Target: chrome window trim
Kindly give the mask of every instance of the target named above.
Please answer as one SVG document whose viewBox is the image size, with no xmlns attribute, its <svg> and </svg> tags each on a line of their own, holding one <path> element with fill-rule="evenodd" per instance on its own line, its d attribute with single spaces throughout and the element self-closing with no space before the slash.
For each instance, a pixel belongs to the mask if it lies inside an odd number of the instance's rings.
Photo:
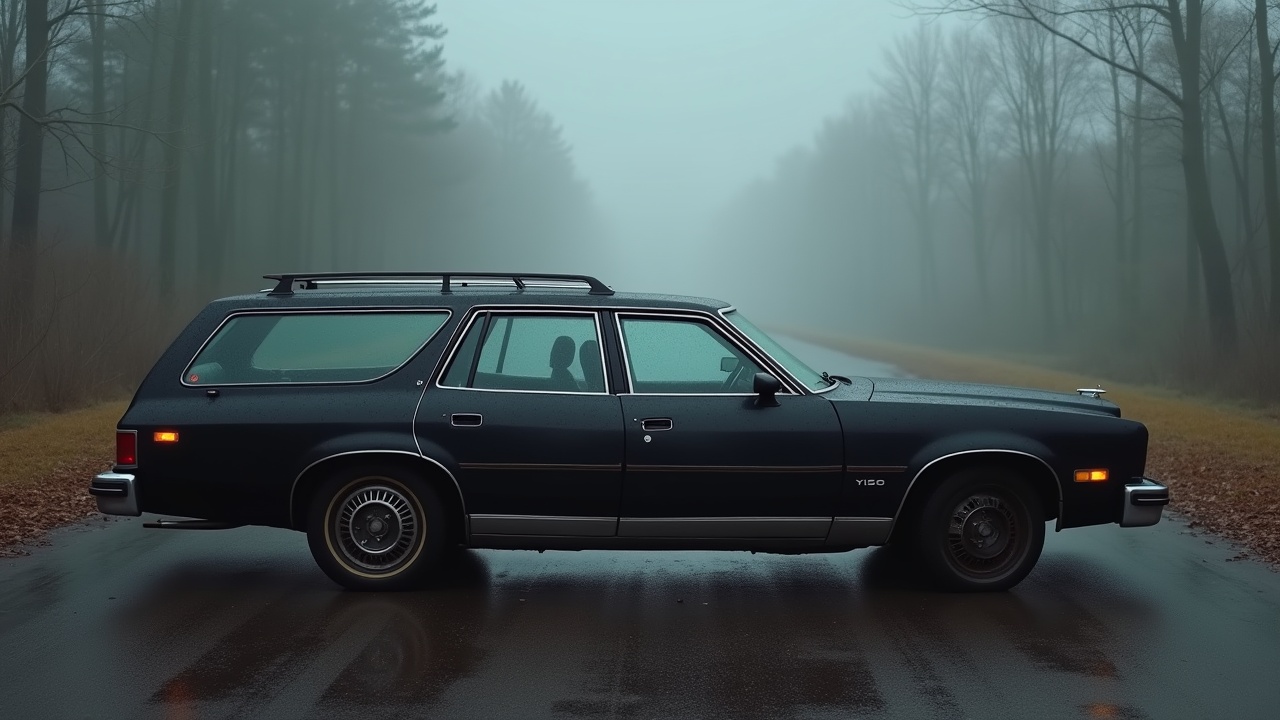
<svg viewBox="0 0 1280 720">
<path fill-rule="evenodd" d="M 475 392 L 510 393 L 550 395 L 565 395 L 606 396 L 611 394 L 607 360 L 605 356 L 605 343 L 602 333 L 602 321 L 599 310 L 568 306 L 566 310 L 557 305 L 546 311 L 536 307 L 518 306 L 503 310 L 491 309 L 495 306 L 478 306 L 471 307 L 471 314 L 466 323 L 460 325 L 461 330 L 451 339 L 452 344 L 442 356 L 446 359 L 438 364 L 431 384 L 442 389 Z M 442 385 L 441 381 L 451 366 L 456 355 L 470 330 L 480 316 L 486 312 L 496 314 L 588 315 L 592 316 L 605 384 L 605 392 L 528 390 L 460 387 Z M 483 349 L 477 345 L 477 353 Z"/>
<path fill-rule="evenodd" d="M 904 492 L 898 508 L 895 512 L 893 518 L 893 527 L 895 527 L 912 488 L 916 482 L 932 465 L 947 459 L 970 454 L 995 453 L 1017 455 L 1035 459 L 1042 464 L 1054 479 L 1058 491 L 1059 513 L 1058 522 L 1061 526 L 1064 506 L 1064 500 L 1061 480 L 1048 462 L 1036 455 L 1021 451 L 999 448 L 980 448 L 955 452 L 940 456 L 927 463 L 915 474 Z"/>
<path fill-rule="evenodd" d="M 834 380 L 829 386 L 816 390 L 810 389 L 787 369 L 784 364 L 779 361 L 733 324 L 726 316 L 730 313 L 739 311 L 734 306 L 718 309 L 717 313 L 723 318 L 725 323 L 729 326 L 743 338 L 751 342 L 753 346 L 758 347 L 761 353 L 781 369 L 798 385 L 802 386 L 808 394 L 818 395 L 832 391 L 841 384 Z"/>
<path fill-rule="evenodd" d="M 643 393 L 635 392 L 626 342 L 622 327 L 623 316 L 657 317 L 668 319 L 672 318 L 707 322 L 714 330 L 719 330 L 724 338 L 763 369 L 773 371 L 779 378 L 786 390 L 785 395 L 803 395 L 804 391 L 796 392 L 797 386 L 804 387 L 786 372 L 780 373 L 771 366 L 777 364 L 765 352 L 747 338 L 747 343 L 736 332 L 725 332 L 724 324 L 729 324 L 725 318 L 718 318 L 713 314 L 694 311 L 684 311 L 654 312 L 650 310 L 614 310 L 614 319 L 628 392 L 620 392 L 619 395 L 677 397 L 755 397 L 757 393 Z M 762 357 L 767 357 L 769 361 L 764 361 Z"/>
<path fill-rule="evenodd" d="M 313 307 L 261 310 L 239 310 L 228 314 L 205 340 L 186 364 L 180 378 L 181 384 L 186 387 L 197 388 L 228 387 L 306 387 L 326 385 L 361 385 L 376 382 L 396 373 L 413 361 L 450 321 L 454 311 L 448 307 L 392 306 L 373 307 L 365 306 L 336 306 L 332 307 Z M 370 379 L 351 381 L 269 382 L 250 382 L 195 384 L 187 383 L 186 378 L 195 361 L 228 322 L 237 317 L 255 315 L 349 314 L 361 314 L 365 313 L 387 314 L 396 313 L 445 314 L 445 319 L 404 361 L 386 373 Z"/>
<path fill-rule="evenodd" d="M 465 497 L 455 476 L 442 463 L 421 453 L 419 444 L 419 452 L 415 454 L 404 450 L 380 449 L 373 449 L 346 451 L 326 456 L 315 461 L 306 466 L 295 478 L 290 488 L 288 509 L 290 526 L 296 528 L 296 522 L 293 511 L 297 484 L 304 475 L 314 467 L 319 464 L 335 458 L 352 455 L 365 454 L 391 454 L 404 455 L 424 460 L 438 467 L 454 484 L 457 490 L 465 524 L 464 533 L 469 541 L 470 534 L 469 519 L 465 506 Z M 414 435 L 415 445 L 418 445 L 417 437 Z"/>
</svg>

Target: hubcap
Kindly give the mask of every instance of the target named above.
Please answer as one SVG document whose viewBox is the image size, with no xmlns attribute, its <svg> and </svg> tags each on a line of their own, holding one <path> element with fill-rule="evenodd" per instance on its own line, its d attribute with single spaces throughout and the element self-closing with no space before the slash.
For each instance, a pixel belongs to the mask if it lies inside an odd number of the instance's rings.
<svg viewBox="0 0 1280 720">
<path fill-rule="evenodd" d="M 399 490 L 383 485 L 359 487 L 343 498 L 333 519 L 333 527 L 341 551 L 347 560 L 363 569 L 373 571 L 387 571 L 394 568 L 408 557 L 415 545 L 421 530 L 421 524 L 412 502 Z"/>
<path fill-rule="evenodd" d="M 1018 553 L 1025 541 L 1023 529 L 1019 527 L 1019 519 L 1013 507 L 999 496 L 988 494 L 976 494 L 963 499 L 952 511 L 948 530 L 947 547 L 952 560 L 963 570 L 972 574 L 990 574 L 1000 572 Z"/>
</svg>

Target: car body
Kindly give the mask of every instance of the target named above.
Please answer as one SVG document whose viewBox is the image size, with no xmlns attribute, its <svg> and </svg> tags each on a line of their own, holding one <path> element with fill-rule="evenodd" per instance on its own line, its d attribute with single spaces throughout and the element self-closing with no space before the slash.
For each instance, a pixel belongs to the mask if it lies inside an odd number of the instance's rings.
<svg viewBox="0 0 1280 720">
<path fill-rule="evenodd" d="M 156 361 L 117 427 L 117 465 L 90 486 L 103 513 L 174 515 L 195 520 L 152 523 L 156 527 L 216 528 L 252 524 L 304 531 L 319 565 L 339 584 L 364 590 L 420 586 L 452 548 L 571 549 L 715 549 L 797 553 L 841 551 L 886 544 L 901 548 L 942 586 L 962 590 L 1005 589 L 1023 579 L 1040 554 L 1046 519 L 1061 529 L 1108 523 L 1137 526 L 1157 523 L 1168 498 L 1167 488 L 1143 476 L 1148 432 L 1093 389 L 1076 394 L 898 378 L 833 377 L 810 369 L 725 303 L 701 298 L 617 293 L 589 276 L 463 273 L 330 273 L 273 276 L 274 290 L 212 301 Z"/>
</svg>

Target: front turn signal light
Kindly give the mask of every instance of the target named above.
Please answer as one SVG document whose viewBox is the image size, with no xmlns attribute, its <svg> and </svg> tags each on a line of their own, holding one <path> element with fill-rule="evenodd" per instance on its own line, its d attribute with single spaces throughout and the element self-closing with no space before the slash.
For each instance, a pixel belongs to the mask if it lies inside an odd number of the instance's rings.
<svg viewBox="0 0 1280 720">
<path fill-rule="evenodd" d="M 1092 482 L 1106 482 L 1109 478 L 1109 473 L 1107 469 L 1084 469 L 1075 471 L 1074 476 L 1075 482 L 1081 483 Z"/>
<path fill-rule="evenodd" d="M 179 437 L 178 432 L 174 431 L 156 431 L 153 436 L 154 443 L 176 443 Z"/>
</svg>

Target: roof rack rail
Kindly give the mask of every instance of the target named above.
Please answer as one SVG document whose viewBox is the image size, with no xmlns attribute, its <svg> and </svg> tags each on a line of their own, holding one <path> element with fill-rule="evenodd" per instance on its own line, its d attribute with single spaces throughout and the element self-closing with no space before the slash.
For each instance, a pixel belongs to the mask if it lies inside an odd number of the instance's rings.
<svg viewBox="0 0 1280 720">
<path fill-rule="evenodd" d="M 271 296 L 293 296 L 295 283 L 303 283 L 302 289 L 317 289 L 316 281 L 335 280 L 396 280 L 438 278 L 441 283 L 441 293 L 450 293 L 452 280 L 463 278 L 510 279 L 520 291 L 526 288 L 525 280 L 565 280 L 581 282 L 589 286 L 589 295 L 613 295 L 614 291 L 594 277 L 583 275 L 536 273 L 485 273 L 463 272 L 324 272 L 320 273 L 295 273 L 264 275 L 263 278 L 277 281 L 276 287 L 267 294 Z"/>
</svg>

